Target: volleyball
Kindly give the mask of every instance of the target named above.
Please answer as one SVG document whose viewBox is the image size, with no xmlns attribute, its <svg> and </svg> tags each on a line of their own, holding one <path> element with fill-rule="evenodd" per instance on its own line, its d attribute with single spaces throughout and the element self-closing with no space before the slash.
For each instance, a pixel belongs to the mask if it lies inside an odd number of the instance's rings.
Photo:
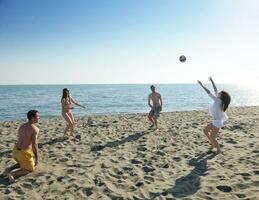
<svg viewBox="0 0 259 200">
<path fill-rule="evenodd" d="M 185 62 L 186 61 L 186 57 L 183 55 L 182 54 L 179 58 L 180 63 L 181 62 Z"/>
</svg>

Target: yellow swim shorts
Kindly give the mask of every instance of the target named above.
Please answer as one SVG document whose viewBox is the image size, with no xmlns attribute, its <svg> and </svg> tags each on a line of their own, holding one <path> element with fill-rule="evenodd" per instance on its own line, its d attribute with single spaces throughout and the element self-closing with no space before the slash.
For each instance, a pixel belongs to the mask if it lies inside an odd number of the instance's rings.
<svg viewBox="0 0 259 200">
<path fill-rule="evenodd" d="M 33 156 L 34 156 L 32 149 L 24 150 L 18 150 L 16 146 L 14 146 L 13 151 L 13 158 L 19 163 L 20 167 L 21 168 L 27 170 L 31 172 L 35 170 L 35 164 Z"/>
</svg>

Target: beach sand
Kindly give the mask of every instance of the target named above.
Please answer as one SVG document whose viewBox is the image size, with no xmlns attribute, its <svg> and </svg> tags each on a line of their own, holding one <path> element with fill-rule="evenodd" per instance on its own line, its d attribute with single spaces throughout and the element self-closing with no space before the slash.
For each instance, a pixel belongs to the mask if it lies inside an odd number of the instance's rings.
<svg viewBox="0 0 259 200">
<path fill-rule="evenodd" d="M 0 177 L 0 199 L 102 199 L 117 199 L 176 199 L 180 198 L 187 199 L 259 199 L 259 107 L 233 107 L 228 110 L 229 120 L 220 132 L 218 139 L 222 147 L 223 154 L 208 153 L 209 145 L 202 131 L 203 127 L 209 123 L 211 118 L 206 111 L 198 111 L 162 113 L 159 119 L 160 130 L 156 131 L 150 129 L 146 114 L 136 114 L 82 117 L 76 118 L 76 137 L 67 139 L 62 138 L 65 122 L 62 118 L 41 119 L 39 124 L 40 132 L 40 141 L 39 146 L 41 159 L 36 171 L 26 176 L 19 178 L 17 183 L 9 185 L 6 178 Z M 6 167 L 16 163 L 11 158 L 11 151 L 17 138 L 17 128 L 25 121 L 8 121 L 0 123 L 0 172 Z"/>
</svg>

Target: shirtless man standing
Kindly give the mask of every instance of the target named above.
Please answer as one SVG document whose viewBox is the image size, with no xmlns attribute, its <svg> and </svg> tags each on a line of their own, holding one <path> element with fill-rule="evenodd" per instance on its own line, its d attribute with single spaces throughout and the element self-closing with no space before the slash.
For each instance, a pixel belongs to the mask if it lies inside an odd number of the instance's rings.
<svg viewBox="0 0 259 200">
<path fill-rule="evenodd" d="M 148 100 L 148 104 L 151 108 L 151 112 L 150 110 L 148 117 L 152 124 L 151 127 L 156 126 L 156 129 L 158 129 L 157 120 L 161 111 L 162 111 L 162 99 L 160 94 L 155 91 L 155 86 L 153 85 L 152 84 L 150 88 L 152 92 L 153 93 L 149 94 Z M 151 103 L 151 99 L 152 101 L 152 106 Z"/>
<path fill-rule="evenodd" d="M 37 110 L 32 110 L 27 113 L 28 122 L 21 125 L 18 131 L 18 140 L 13 149 L 13 157 L 17 163 L 14 165 L 5 169 L 3 173 L 3 175 L 8 177 L 9 178 L 9 182 L 11 183 L 15 182 L 18 177 L 23 176 L 35 170 L 35 167 L 38 163 L 38 140 L 39 130 L 36 126 L 35 124 L 38 123 L 39 119 L 39 114 Z M 35 156 L 35 162 L 34 160 L 33 156 L 34 158 Z M 15 171 L 12 170 L 17 170 Z"/>
</svg>

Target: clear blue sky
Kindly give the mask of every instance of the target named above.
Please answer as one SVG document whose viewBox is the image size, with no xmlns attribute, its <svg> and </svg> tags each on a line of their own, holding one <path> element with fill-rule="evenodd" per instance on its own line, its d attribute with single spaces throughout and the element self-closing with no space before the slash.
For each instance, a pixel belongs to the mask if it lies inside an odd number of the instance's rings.
<svg viewBox="0 0 259 200">
<path fill-rule="evenodd" d="M 195 83 L 197 79 L 206 80 L 211 74 L 218 82 L 227 83 L 256 83 L 259 78 L 259 60 L 257 59 L 259 50 L 259 1 L 255 0 L 106 0 L 46 0 L 42 1 L 28 0 L 0 0 L 0 84 L 67 84 L 100 83 Z M 187 63 L 180 63 L 177 58 L 183 54 L 187 57 Z"/>
</svg>

